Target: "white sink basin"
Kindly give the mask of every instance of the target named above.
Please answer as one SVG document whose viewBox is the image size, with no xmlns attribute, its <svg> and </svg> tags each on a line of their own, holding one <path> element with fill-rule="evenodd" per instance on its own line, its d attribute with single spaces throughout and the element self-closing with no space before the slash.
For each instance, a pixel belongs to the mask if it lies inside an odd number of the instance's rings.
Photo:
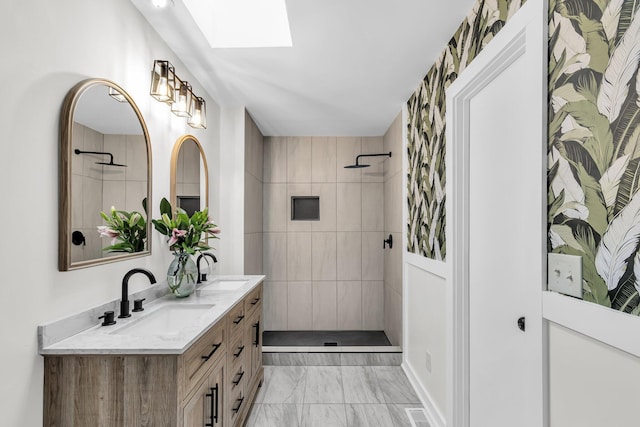
<svg viewBox="0 0 640 427">
<path fill-rule="evenodd" d="M 112 332 L 113 334 L 117 334 L 138 336 L 167 335 L 176 334 L 197 320 L 213 307 L 215 304 L 169 304 L 159 308 L 152 312 L 145 315 L 139 319 Z"/>
<path fill-rule="evenodd" d="M 248 280 L 240 279 L 233 280 L 231 279 L 220 279 L 222 280 L 217 280 L 200 288 L 202 290 L 221 290 L 226 291 L 231 290 L 235 290 L 248 283 Z"/>
</svg>

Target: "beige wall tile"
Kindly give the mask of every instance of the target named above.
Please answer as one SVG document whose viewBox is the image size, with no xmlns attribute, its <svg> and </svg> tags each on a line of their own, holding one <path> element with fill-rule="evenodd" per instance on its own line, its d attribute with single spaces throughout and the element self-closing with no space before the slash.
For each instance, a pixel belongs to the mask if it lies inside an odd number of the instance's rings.
<svg viewBox="0 0 640 427">
<path fill-rule="evenodd" d="M 358 232 L 337 232 L 337 279 L 343 281 L 361 280 L 362 275 L 361 271 L 362 249 L 362 233 Z"/>
<path fill-rule="evenodd" d="M 288 323 L 287 321 L 288 330 L 311 330 L 313 325 L 312 284 L 310 281 L 304 282 L 290 281 L 288 284 Z"/>
<path fill-rule="evenodd" d="M 143 209 L 142 203 L 143 199 L 147 196 L 147 185 L 146 181 L 142 182 L 136 181 L 126 181 L 126 194 L 124 210 L 131 211 L 136 211 L 141 212 Z"/>
<path fill-rule="evenodd" d="M 287 276 L 288 280 L 311 280 L 312 257 L 311 252 L 311 233 L 307 232 L 297 232 L 295 233 L 287 233 Z"/>
<path fill-rule="evenodd" d="M 402 205 L 403 201 L 402 196 L 402 174 L 396 174 L 384 183 L 384 230 L 387 232 L 402 232 L 403 228 L 402 219 Z"/>
<path fill-rule="evenodd" d="M 304 184 L 287 184 L 287 232 L 294 232 L 311 231 L 313 221 L 295 221 L 291 220 L 291 198 L 294 196 L 313 196 L 310 183 Z"/>
<path fill-rule="evenodd" d="M 287 137 L 268 137 L 264 139 L 264 158 L 263 181 L 265 183 L 287 183 Z"/>
<path fill-rule="evenodd" d="M 264 300 L 263 312 L 264 318 L 264 330 L 287 330 L 287 300 L 288 286 L 286 282 L 264 282 L 263 294 Z"/>
<path fill-rule="evenodd" d="M 400 295 L 387 287 L 385 287 L 384 296 L 384 318 L 385 326 L 384 330 L 392 345 L 402 345 L 402 299 Z"/>
<path fill-rule="evenodd" d="M 73 175 L 71 183 L 71 211 L 72 217 L 71 224 L 72 228 L 80 228 L 84 226 L 83 213 L 84 212 L 83 201 L 84 194 L 83 187 L 85 179 L 82 175 Z M 81 254 L 77 255 L 81 257 Z"/>
<path fill-rule="evenodd" d="M 83 175 L 89 177 L 102 180 L 102 171 L 103 167 L 101 165 L 97 165 L 96 162 L 102 162 L 108 160 L 108 156 L 91 154 L 79 154 L 81 155 L 71 154 L 74 156 L 83 156 L 84 170 Z M 85 151 L 94 151 L 103 152 L 103 134 L 99 133 L 92 129 L 85 127 L 84 130 L 84 140 L 83 142 Z"/>
<path fill-rule="evenodd" d="M 126 173 L 126 180 L 147 181 L 147 147 L 143 136 L 130 135 L 126 137 L 126 160 L 125 164 L 127 164 Z M 117 163 L 123 163 L 116 158 L 113 162 Z M 195 181 L 192 180 L 187 182 L 199 182 L 197 177 Z M 199 167 L 196 169 L 199 175 Z"/>
<path fill-rule="evenodd" d="M 244 249 L 244 274 L 251 275 L 262 274 L 263 270 L 262 264 L 263 262 L 263 233 L 251 233 L 249 234 L 245 234 Z"/>
<path fill-rule="evenodd" d="M 118 180 L 122 181 L 127 179 L 127 172 L 130 167 L 138 167 L 137 164 L 129 166 L 130 161 L 127 157 L 127 149 L 128 137 L 124 135 L 103 135 L 103 151 L 112 153 L 114 157 L 114 163 L 127 164 L 127 168 L 113 167 L 107 167 L 103 169 L 104 176 L 103 177 L 104 180 Z M 146 145 L 143 137 L 140 137 L 142 143 L 146 148 Z M 131 137 L 131 139 L 133 144 L 140 143 Z M 142 167 L 146 167 L 146 157 Z M 104 160 L 109 161 L 108 156 L 105 156 Z"/>
<path fill-rule="evenodd" d="M 343 166 L 355 164 L 357 155 L 362 154 L 361 137 L 337 137 L 337 182 L 361 182 L 362 169 L 345 169 Z"/>
<path fill-rule="evenodd" d="M 254 233 L 263 231 L 263 189 L 262 184 L 256 177 L 245 171 L 245 194 L 244 192 L 245 201 L 244 205 L 245 209 L 244 213 L 245 217 L 245 233 Z"/>
<path fill-rule="evenodd" d="M 384 255 L 383 244 L 384 236 L 383 232 L 362 232 L 362 280 L 376 281 L 384 279 Z"/>
<path fill-rule="evenodd" d="M 361 231 L 362 223 L 361 209 L 362 207 L 362 185 L 358 183 L 337 183 L 337 231 Z"/>
<path fill-rule="evenodd" d="M 287 137 L 287 181 L 290 183 L 311 183 L 311 137 Z"/>
<path fill-rule="evenodd" d="M 312 283 L 313 299 L 313 330 L 335 330 L 337 327 L 337 295 L 336 282 L 326 281 L 318 281 Z"/>
<path fill-rule="evenodd" d="M 263 265 L 264 273 L 270 281 L 287 281 L 287 233 L 264 233 L 263 248 Z"/>
<path fill-rule="evenodd" d="M 102 180 L 89 177 L 84 177 L 82 187 L 82 206 L 83 212 L 82 216 L 83 220 L 82 228 L 92 228 L 102 223 L 103 221 L 100 215 L 100 211 L 102 210 L 102 200 L 103 196 L 102 191 Z"/>
<path fill-rule="evenodd" d="M 337 274 L 337 237 L 335 232 L 314 232 L 312 235 L 312 280 L 336 280 Z"/>
<path fill-rule="evenodd" d="M 313 137 L 311 146 L 312 152 L 311 156 L 312 160 L 311 169 L 311 181 L 314 183 L 336 182 L 337 153 L 336 138 L 334 137 Z"/>
<path fill-rule="evenodd" d="M 384 143 L 384 152 L 392 152 L 392 158 L 388 160 L 384 163 L 384 170 L 385 180 L 389 177 L 401 172 L 402 168 L 402 140 L 403 136 L 402 115 L 401 111 L 396 117 L 385 134 L 383 139 Z"/>
<path fill-rule="evenodd" d="M 362 169 L 362 182 L 383 182 L 384 178 L 384 164 L 389 161 L 389 157 L 384 156 L 378 157 L 370 157 L 362 158 L 365 164 L 370 164 L 370 167 Z M 383 153 L 383 141 L 382 137 L 362 137 L 362 154 L 379 154 Z"/>
<path fill-rule="evenodd" d="M 384 231 L 384 183 L 362 183 L 362 231 Z"/>
<path fill-rule="evenodd" d="M 311 186 L 311 194 L 320 197 L 320 221 L 311 221 L 311 231 L 337 231 L 337 189 L 335 183 L 313 183 Z"/>
<path fill-rule="evenodd" d="M 112 206 L 119 210 L 126 210 L 126 182 L 122 181 L 105 181 L 103 184 L 103 196 L 102 211 L 108 214 Z M 142 206 L 140 206 L 136 211 L 142 212 Z"/>
<path fill-rule="evenodd" d="M 287 209 L 288 204 L 287 200 L 287 184 L 263 184 L 263 232 L 285 232 L 287 229 L 287 223 L 289 219 L 289 212 Z"/>
<path fill-rule="evenodd" d="M 363 326 L 362 317 L 362 283 L 359 281 L 339 281 L 337 284 L 337 328 L 340 330 L 361 330 Z"/>
<path fill-rule="evenodd" d="M 368 330 L 384 330 L 384 286 L 382 281 L 362 281 L 362 302 L 363 324 L 363 329 Z"/>
</svg>

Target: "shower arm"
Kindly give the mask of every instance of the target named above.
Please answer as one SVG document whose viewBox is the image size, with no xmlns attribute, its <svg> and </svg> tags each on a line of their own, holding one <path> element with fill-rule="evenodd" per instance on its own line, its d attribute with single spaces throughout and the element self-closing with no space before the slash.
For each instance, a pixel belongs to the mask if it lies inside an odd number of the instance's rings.
<svg viewBox="0 0 640 427">
<path fill-rule="evenodd" d="M 391 158 L 392 156 L 392 152 L 387 152 L 389 153 L 370 154 L 361 154 L 356 157 L 356 165 L 359 165 L 359 159 L 362 157 L 371 157 L 386 156 Z"/>
<path fill-rule="evenodd" d="M 112 153 L 106 152 L 89 151 L 85 151 L 77 149 L 74 150 L 75 154 L 89 154 L 106 155 L 110 156 L 110 159 L 109 161 L 112 165 L 113 163 L 113 159 L 114 157 Z"/>
</svg>

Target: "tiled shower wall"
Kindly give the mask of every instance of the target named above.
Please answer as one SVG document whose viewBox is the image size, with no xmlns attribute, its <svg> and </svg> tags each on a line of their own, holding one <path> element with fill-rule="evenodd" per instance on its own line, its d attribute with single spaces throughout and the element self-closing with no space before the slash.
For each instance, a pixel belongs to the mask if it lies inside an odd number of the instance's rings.
<svg viewBox="0 0 640 427">
<path fill-rule="evenodd" d="M 263 274 L 263 222 L 262 218 L 263 212 L 263 184 L 262 180 L 263 170 L 263 135 L 249 114 L 245 110 L 245 166 L 244 189 L 244 221 L 245 225 L 244 244 L 244 274 Z"/>
<path fill-rule="evenodd" d="M 74 149 L 89 151 L 108 152 L 114 154 L 114 163 L 127 164 L 127 168 L 99 165 L 95 163 L 110 160 L 103 155 L 84 154 L 80 155 L 72 154 L 72 172 L 74 176 L 72 192 L 72 228 L 83 232 L 87 245 L 72 246 L 72 262 L 99 258 L 113 254 L 103 251 L 102 248 L 111 244 L 110 239 L 98 237 L 97 226 L 105 223 L 100 215 L 101 210 L 108 214 L 112 206 L 119 210 L 143 212 L 142 201 L 147 193 L 147 147 L 143 135 L 118 135 L 104 134 L 75 122 L 73 128 Z"/>
<path fill-rule="evenodd" d="M 263 264 L 265 276 L 265 330 L 382 330 L 384 326 L 384 255 L 383 251 L 384 221 L 384 196 L 383 158 L 362 159 L 373 166 L 365 169 L 344 169 L 343 166 L 354 163 L 357 155 L 364 153 L 380 153 L 383 149 L 383 137 L 266 137 L 264 141 L 264 171 L 263 216 L 264 246 Z M 320 221 L 291 221 L 291 196 L 320 196 Z"/>
<path fill-rule="evenodd" d="M 400 113 L 393 122 L 385 134 L 383 139 L 384 151 L 393 153 L 392 158 L 384 163 L 384 194 L 385 198 L 384 215 L 384 232 L 385 238 L 391 234 L 393 239 L 393 248 L 384 250 L 384 329 L 392 345 L 402 345 L 402 254 L 403 250 L 402 239 L 403 226 L 402 215 L 402 134 L 403 130 L 402 121 L 402 114 Z"/>
</svg>

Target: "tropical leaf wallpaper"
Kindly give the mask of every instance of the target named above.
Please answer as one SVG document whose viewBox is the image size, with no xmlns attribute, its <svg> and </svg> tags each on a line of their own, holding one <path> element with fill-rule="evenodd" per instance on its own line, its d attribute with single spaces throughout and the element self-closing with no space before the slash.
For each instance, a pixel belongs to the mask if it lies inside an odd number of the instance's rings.
<svg viewBox="0 0 640 427">
<path fill-rule="evenodd" d="M 549 224 L 548 247 L 551 252 L 582 256 L 584 299 L 637 315 L 640 311 L 640 196 L 637 191 L 640 185 L 640 19 L 638 12 L 639 0 L 550 0 L 549 55 L 549 123 L 548 218 Z"/>
<path fill-rule="evenodd" d="M 445 91 L 449 86 L 466 67 L 503 27 L 506 22 L 524 4 L 524 0 L 480 0 L 475 5 L 408 102 L 408 226 L 408 250 L 428 258 L 445 261 L 446 253 L 445 230 L 445 115 Z"/>
</svg>

